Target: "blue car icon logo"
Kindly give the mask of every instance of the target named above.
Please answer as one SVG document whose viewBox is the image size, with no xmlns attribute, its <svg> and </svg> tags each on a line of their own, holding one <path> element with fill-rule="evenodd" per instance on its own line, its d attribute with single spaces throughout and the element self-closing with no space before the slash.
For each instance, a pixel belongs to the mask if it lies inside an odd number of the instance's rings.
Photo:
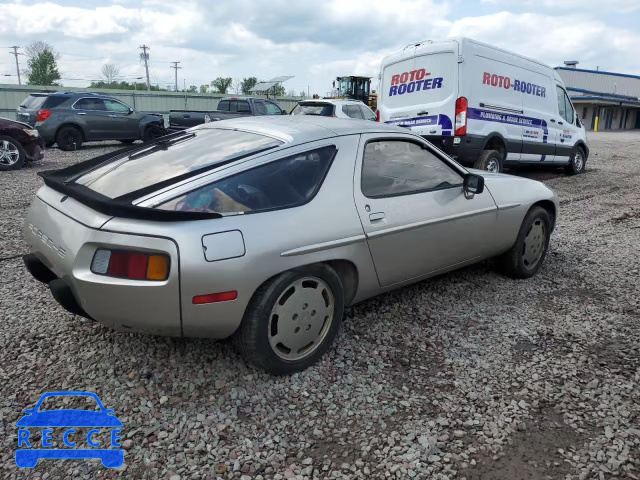
<svg viewBox="0 0 640 480">
<path fill-rule="evenodd" d="M 25 415 L 15 424 L 18 429 L 18 448 L 15 453 L 16 466 L 23 468 L 34 468 L 40 459 L 82 459 L 99 458 L 103 466 L 109 468 L 118 468 L 124 464 L 124 450 L 114 447 L 120 447 L 120 434 L 123 424 L 115 415 L 114 409 L 106 409 L 95 393 L 79 391 L 44 392 L 33 409 L 25 409 Z M 83 400 L 94 399 L 99 410 L 71 409 L 41 410 L 42 403 L 49 397 L 85 397 Z M 105 441 L 100 442 L 96 437 L 105 435 L 104 430 L 108 430 L 111 448 L 105 448 Z M 33 429 L 40 429 L 42 434 L 41 443 L 30 439 Z M 54 441 L 53 434 L 54 429 L 64 429 L 62 435 Z M 76 428 L 89 429 L 86 435 L 80 435 Z M 73 448 L 86 442 L 87 448 Z M 69 448 L 55 448 L 63 446 Z"/>
</svg>

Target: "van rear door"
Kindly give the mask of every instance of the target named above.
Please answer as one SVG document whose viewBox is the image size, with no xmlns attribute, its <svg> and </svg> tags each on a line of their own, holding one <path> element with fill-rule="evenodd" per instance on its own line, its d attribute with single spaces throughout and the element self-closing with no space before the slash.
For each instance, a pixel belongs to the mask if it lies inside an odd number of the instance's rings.
<svg viewBox="0 0 640 480">
<path fill-rule="evenodd" d="M 391 59 L 389 63 L 383 67 L 379 101 L 380 118 L 382 122 L 408 127 L 415 133 L 424 136 L 451 136 L 453 132 L 453 120 L 455 116 L 455 104 L 458 88 L 458 56 L 459 46 L 456 40 L 442 42 L 420 44 L 408 47 L 397 60 Z"/>
</svg>

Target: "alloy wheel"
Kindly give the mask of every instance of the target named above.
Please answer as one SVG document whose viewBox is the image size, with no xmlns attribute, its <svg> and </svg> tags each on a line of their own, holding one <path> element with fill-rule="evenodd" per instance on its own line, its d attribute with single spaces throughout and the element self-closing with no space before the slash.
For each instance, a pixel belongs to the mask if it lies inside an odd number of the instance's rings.
<svg viewBox="0 0 640 480">
<path fill-rule="evenodd" d="M 280 358 L 291 361 L 300 360 L 310 355 L 319 347 L 329 331 L 333 320 L 335 307 L 334 296 L 329 286 L 321 279 L 314 277 L 303 277 L 290 284 L 279 297 L 272 309 L 269 320 L 269 342 L 272 349 Z"/>
<path fill-rule="evenodd" d="M 16 145 L 6 140 L 0 141 L 0 164 L 8 166 L 11 166 L 17 163 L 20 157 L 20 153 Z"/>
</svg>

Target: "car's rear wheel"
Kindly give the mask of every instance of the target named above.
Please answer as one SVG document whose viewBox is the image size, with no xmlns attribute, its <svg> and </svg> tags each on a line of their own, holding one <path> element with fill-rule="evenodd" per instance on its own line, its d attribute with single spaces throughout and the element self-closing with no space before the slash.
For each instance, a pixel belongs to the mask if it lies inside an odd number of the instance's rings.
<svg viewBox="0 0 640 480">
<path fill-rule="evenodd" d="M 521 225 L 516 241 L 511 249 L 496 259 L 498 267 L 504 274 L 516 278 L 529 278 L 536 274 L 540 269 L 548 249 L 552 223 L 549 213 L 543 207 L 533 207 L 527 214 Z"/>
<path fill-rule="evenodd" d="M 142 139 L 144 141 L 150 141 L 165 135 L 166 133 L 164 129 L 157 125 L 150 125 L 145 128 Z"/>
<path fill-rule="evenodd" d="M 485 170 L 490 172 L 497 173 L 501 172 L 503 168 L 503 162 L 502 155 L 499 151 L 495 150 L 484 150 L 483 152 L 474 165 L 474 168 L 481 170 Z"/>
<path fill-rule="evenodd" d="M 255 293 L 248 307 L 240 327 L 235 335 L 236 344 L 244 357 L 257 367 L 277 375 L 289 374 L 305 369 L 314 363 L 325 353 L 332 343 L 339 329 L 343 314 L 344 304 L 343 287 L 339 276 L 331 267 L 324 265 L 312 265 L 282 273 L 262 285 Z"/>
<path fill-rule="evenodd" d="M 3 135 L 0 135 L 0 171 L 12 170 L 20 168 L 25 162 L 25 152 L 22 146 L 18 141 L 11 137 Z"/>
<path fill-rule="evenodd" d="M 565 173 L 568 175 L 574 175 L 579 174 L 584 172 L 586 167 L 586 159 L 584 151 L 581 147 L 577 146 L 572 151 L 569 163 L 565 168 Z"/>
<path fill-rule="evenodd" d="M 56 135 L 56 142 L 61 150 L 66 151 L 70 151 L 79 150 L 83 142 L 83 136 L 81 131 L 77 128 L 73 126 L 67 125 L 59 129 Z"/>
</svg>

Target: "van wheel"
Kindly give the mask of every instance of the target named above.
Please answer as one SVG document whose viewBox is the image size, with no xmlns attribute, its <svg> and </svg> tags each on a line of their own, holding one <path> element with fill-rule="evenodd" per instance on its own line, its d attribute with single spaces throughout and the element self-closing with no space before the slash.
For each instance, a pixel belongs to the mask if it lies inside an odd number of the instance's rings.
<svg viewBox="0 0 640 480">
<path fill-rule="evenodd" d="M 503 168 L 503 163 L 502 156 L 500 152 L 496 150 L 484 150 L 479 159 L 475 162 L 474 167 L 475 169 L 484 170 L 495 173 L 501 172 Z"/>
<path fill-rule="evenodd" d="M 65 151 L 69 151 L 80 150 L 83 140 L 82 132 L 77 128 L 73 126 L 67 125 L 59 129 L 56 135 L 56 142 L 61 150 Z"/>
<path fill-rule="evenodd" d="M 586 167 L 586 160 L 584 150 L 578 146 L 573 149 L 570 159 L 569 164 L 565 168 L 565 173 L 568 175 L 574 175 L 579 174 L 584 172 Z"/>
<path fill-rule="evenodd" d="M 248 306 L 241 324 L 234 336 L 235 343 L 242 356 L 256 367 L 276 375 L 286 375 L 305 369 L 319 360 L 329 348 L 337 335 L 343 315 L 344 305 L 343 287 L 340 278 L 332 268 L 326 265 L 311 265 L 282 273 L 262 285 L 255 293 Z"/>
</svg>

